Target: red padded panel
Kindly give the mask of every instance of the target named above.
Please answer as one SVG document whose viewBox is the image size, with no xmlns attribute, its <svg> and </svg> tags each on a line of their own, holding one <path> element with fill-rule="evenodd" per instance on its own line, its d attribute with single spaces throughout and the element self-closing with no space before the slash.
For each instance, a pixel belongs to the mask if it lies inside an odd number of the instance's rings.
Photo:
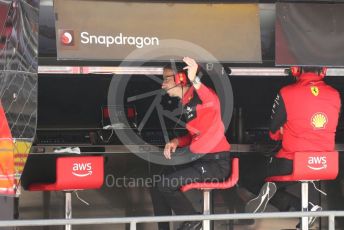
<svg viewBox="0 0 344 230">
<path fill-rule="evenodd" d="M 296 152 L 295 157 L 293 163 L 293 173 L 289 175 L 278 176 L 274 176 L 266 178 L 266 181 L 292 181 L 315 180 L 333 180 L 337 177 L 339 169 L 339 159 L 338 152 L 334 151 L 335 152 Z"/>
<path fill-rule="evenodd" d="M 41 183 L 31 184 L 28 189 L 32 191 L 51 190 L 68 190 L 91 189 L 96 189 L 101 187 L 103 183 L 104 175 L 104 167 L 103 156 L 79 156 L 75 157 L 61 157 L 57 158 L 56 167 L 56 182 L 47 184 Z"/>
</svg>

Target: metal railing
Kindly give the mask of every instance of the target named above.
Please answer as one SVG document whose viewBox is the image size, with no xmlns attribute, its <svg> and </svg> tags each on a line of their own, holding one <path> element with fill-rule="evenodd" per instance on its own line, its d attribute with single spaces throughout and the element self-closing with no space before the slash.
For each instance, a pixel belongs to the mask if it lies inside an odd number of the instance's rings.
<svg viewBox="0 0 344 230">
<path fill-rule="evenodd" d="M 286 218 L 316 217 L 328 217 L 328 230 L 335 230 L 335 217 L 344 217 L 344 211 L 322 211 L 320 212 L 283 212 L 261 213 L 253 213 L 231 214 L 223 214 L 201 215 L 195 215 L 189 216 L 185 215 L 175 216 L 162 216 L 154 217 L 150 216 L 140 217 L 126 217 L 104 218 L 92 218 L 62 219 L 56 219 L 20 220 L 8 220 L 0 221 L 0 227 L 9 227 L 32 226 L 43 226 L 74 225 L 88 225 L 111 224 L 130 224 L 130 230 L 136 230 L 137 224 L 140 223 L 174 222 L 191 221 L 214 220 L 226 220 L 249 219 L 263 219 Z"/>
</svg>

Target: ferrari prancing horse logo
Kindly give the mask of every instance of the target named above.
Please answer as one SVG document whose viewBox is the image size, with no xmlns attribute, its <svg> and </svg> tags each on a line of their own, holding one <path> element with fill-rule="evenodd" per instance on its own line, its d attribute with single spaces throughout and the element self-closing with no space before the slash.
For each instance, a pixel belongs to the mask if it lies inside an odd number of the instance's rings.
<svg viewBox="0 0 344 230">
<path fill-rule="evenodd" d="M 318 96 L 319 92 L 319 88 L 316 86 L 311 86 L 311 91 L 314 96 Z"/>
</svg>

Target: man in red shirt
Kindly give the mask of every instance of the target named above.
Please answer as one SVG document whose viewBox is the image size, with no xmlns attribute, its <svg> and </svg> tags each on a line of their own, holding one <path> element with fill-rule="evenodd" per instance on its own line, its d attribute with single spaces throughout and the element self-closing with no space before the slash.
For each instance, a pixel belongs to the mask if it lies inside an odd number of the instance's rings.
<svg viewBox="0 0 344 230">
<path fill-rule="evenodd" d="M 303 67 L 300 76 L 297 77 L 297 82 L 282 88 L 275 99 L 272 110 L 270 130 L 270 136 L 274 141 L 282 140 L 282 147 L 278 153 L 270 159 L 266 166 L 267 170 L 261 179 L 264 180 L 267 176 L 286 175 L 291 173 L 293 169 L 293 161 L 295 152 L 320 151 L 335 151 L 335 136 L 340 110 L 340 96 L 337 90 L 326 84 L 323 80 L 325 75 L 323 68 L 313 67 Z M 248 202 L 246 209 L 252 212 L 260 212 L 264 211 L 268 201 L 272 198 L 277 189 L 276 184 L 269 182 L 264 184 L 260 192 L 258 197 Z M 300 211 L 300 201 L 289 194 L 289 204 Z M 279 202 L 284 198 L 277 191 L 276 195 L 279 195 Z"/>
<path fill-rule="evenodd" d="M 170 174 L 164 175 L 164 179 L 158 184 L 158 188 L 164 199 L 164 205 L 171 209 L 178 215 L 188 215 L 197 214 L 188 198 L 180 191 L 180 187 L 189 183 L 203 181 L 223 181 L 230 175 L 230 158 L 229 154 L 230 146 L 224 134 L 225 130 L 221 117 L 220 101 L 215 92 L 201 83 L 200 78 L 196 75 L 198 68 L 197 62 L 186 56 L 183 60 L 187 65 L 184 69 L 188 71 L 187 77 L 191 85 L 187 84 L 181 78 L 177 84 L 175 81 L 175 71 L 170 67 L 165 67 L 163 75 L 164 79 L 162 86 L 169 96 L 180 98 L 182 104 L 186 122 L 187 135 L 175 138 L 170 141 L 165 145 L 164 152 L 164 156 L 168 159 L 173 159 L 175 152 L 178 147 L 184 147 L 188 146 L 192 154 L 199 154 L 200 158 L 197 160 L 182 166 L 182 168 Z M 185 222 L 180 226 L 179 230 L 201 229 L 202 225 L 201 221 L 194 221 L 192 222 Z M 164 215 L 164 213 L 156 213 L 159 215 Z"/>
</svg>

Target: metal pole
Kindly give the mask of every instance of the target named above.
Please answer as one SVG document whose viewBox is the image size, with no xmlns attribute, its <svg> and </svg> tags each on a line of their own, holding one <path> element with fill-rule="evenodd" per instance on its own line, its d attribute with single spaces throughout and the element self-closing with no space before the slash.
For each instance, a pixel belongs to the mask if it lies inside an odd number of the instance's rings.
<svg viewBox="0 0 344 230">
<path fill-rule="evenodd" d="M 66 192 L 65 195 L 65 219 L 71 219 L 72 217 L 72 201 L 71 194 L 72 196 L 71 192 Z M 71 230 L 72 228 L 73 227 L 69 224 L 68 224 L 66 225 L 65 226 L 65 230 Z"/>
<path fill-rule="evenodd" d="M 136 222 L 130 222 L 130 230 L 136 230 Z"/>
<path fill-rule="evenodd" d="M 211 208 L 210 201 L 211 190 L 204 190 L 203 193 L 203 214 L 205 215 L 209 215 L 210 213 Z M 203 220 L 203 230 L 210 230 L 210 220 Z"/>
<path fill-rule="evenodd" d="M 66 219 L 54 219 L 16 220 L 0 220 L 0 227 L 11 227 L 15 226 L 19 227 L 24 226 L 63 226 L 67 224 L 76 225 L 93 225 L 116 224 L 130 224 L 131 222 L 135 222 L 135 224 L 142 223 L 170 222 L 193 221 L 201 221 L 205 219 L 218 221 L 223 220 L 250 219 L 250 218 L 257 219 L 270 219 L 293 218 L 300 218 L 300 216 L 313 216 L 324 217 L 329 218 L 330 216 L 337 217 L 344 217 L 344 211 L 328 211 L 310 212 L 306 213 L 298 211 L 300 212 L 282 212 L 260 213 L 246 213 L 224 214 L 212 214 L 208 216 L 203 215 L 188 215 L 166 216 L 153 216 L 131 217 L 102 218 L 73 218 L 68 220 Z"/>
<path fill-rule="evenodd" d="M 329 215 L 328 221 L 329 223 L 328 222 L 329 226 L 329 230 L 335 230 L 335 216 L 333 215 Z"/>
<path fill-rule="evenodd" d="M 302 212 L 307 212 L 308 210 L 308 182 L 304 181 L 301 184 L 302 188 L 301 186 L 302 205 Z M 308 218 L 310 217 L 302 217 L 301 221 L 302 223 L 302 230 L 308 230 Z"/>
<path fill-rule="evenodd" d="M 51 199 L 51 192 L 49 191 L 43 191 L 43 218 L 45 219 L 49 219 L 50 217 L 50 210 L 49 210 L 51 202 L 50 203 Z M 45 226 L 44 225 L 43 230 L 49 230 L 49 226 Z"/>
</svg>

